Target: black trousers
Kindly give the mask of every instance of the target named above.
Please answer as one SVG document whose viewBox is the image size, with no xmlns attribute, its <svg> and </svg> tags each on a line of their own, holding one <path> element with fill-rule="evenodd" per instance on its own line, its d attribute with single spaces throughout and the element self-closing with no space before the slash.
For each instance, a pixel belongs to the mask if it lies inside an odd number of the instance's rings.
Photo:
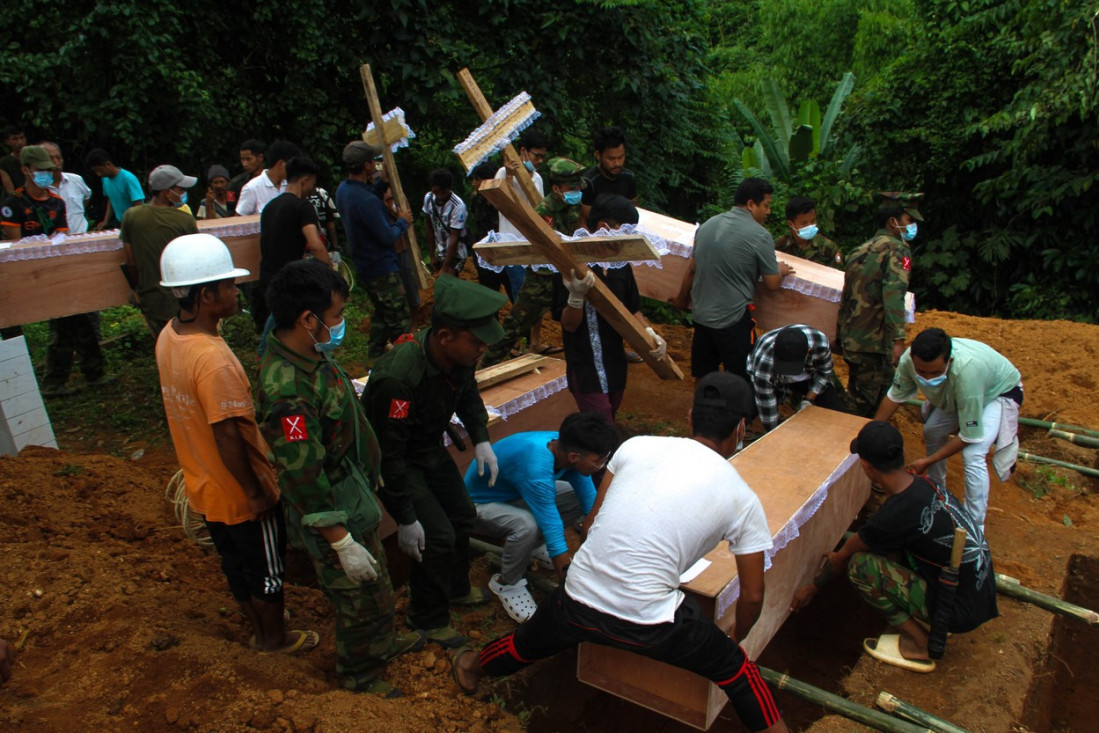
<svg viewBox="0 0 1099 733">
<path fill-rule="evenodd" d="M 747 379 L 746 362 L 754 343 L 754 330 L 756 325 L 751 308 L 746 308 L 743 316 L 738 322 L 728 327 L 717 329 L 695 323 L 691 351 L 691 374 L 696 378 L 700 378 L 724 366 L 724 370 Z"/>
</svg>

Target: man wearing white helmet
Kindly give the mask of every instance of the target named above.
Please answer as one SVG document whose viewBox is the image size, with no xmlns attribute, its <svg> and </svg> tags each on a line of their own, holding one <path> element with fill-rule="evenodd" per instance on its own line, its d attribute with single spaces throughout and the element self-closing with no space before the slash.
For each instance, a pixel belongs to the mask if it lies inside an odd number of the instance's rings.
<svg viewBox="0 0 1099 733">
<path fill-rule="evenodd" d="M 256 631 L 251 646 L 260 650 L 293 653 L 316 648 L 320 638 L 314 631 L 285 631 L 282 575 L 286 533 L 275 472 L 267 457 L 271 453 L 256 424 L 250 385 L 243 367 L 217 331 L 219 320 L 237 313 L 239 292 L 234 280 L 250 273 L 235 267 L 227 247 L 220 239 L 206 233 L 180 236 L 168 243 L 160 258 L 161 285 L 178 299 L 179 313 L 161 331 L 156 343 L 156 355 L 166 415 L 192 509 L 202 514 L 219 555 L 232 594 Z"/>
</svg>

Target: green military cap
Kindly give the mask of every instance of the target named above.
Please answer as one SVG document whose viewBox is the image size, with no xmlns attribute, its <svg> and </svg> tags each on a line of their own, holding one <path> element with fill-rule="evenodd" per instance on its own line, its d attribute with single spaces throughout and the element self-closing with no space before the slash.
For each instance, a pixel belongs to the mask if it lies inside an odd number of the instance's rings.
<svg viewBox="0 0 1099 733">
<path fill-rule="evenodd" d="M 21 164 L 39 170 L 52 170 L 57 167 L 44 147 L 35 145 L 33 146 L 26 146 L 21 150 L 20 159 Z"/>
<path fill-rule="evenodd" d="M 505 333 L 497 317 L 497 313 L 507 301 L 506 297 L 498 291 L 491 290 L 477 283 L 452 276 L 445 275 L 437 278 L 434 289 L 434 309 L 448 321 L 461 328 L 467 329 L 476 337 L 487 344 L 492 344 L 502 339 Z"/>
<path fill-rule="evenodd" d="M 582 175 L 585 167 L 570 159 L 562 157 L 556 157 L 547 161 L 546 165 L 549 172 L 549 178 L 551 183 L 567 185 L 582 188 L 587 184 Z"/>
<path fill-rule="evenodd" d="M 919 200 L 925 195 L 921 192 L 913 192 L 884 191 L 878 193 L 882 200 L 879 209 L 888 209 L 901 208 L 912 217 L 915 221 L 923 221 L 923 218 L 918 209 Z"/>
</svg>

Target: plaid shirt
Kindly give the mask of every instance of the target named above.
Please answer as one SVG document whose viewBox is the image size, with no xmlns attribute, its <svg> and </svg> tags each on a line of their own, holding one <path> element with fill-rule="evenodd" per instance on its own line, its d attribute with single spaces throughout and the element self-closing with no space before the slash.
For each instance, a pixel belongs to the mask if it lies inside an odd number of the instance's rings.
<svg viewBox="0 0 1099 733">
<path fill-rule="evenodd" d="M 759 338 L 747 360 L 747 369 L 755 395 L 755 400 L 761 421 L 767 431 L 773 430 L 779 423 L 778 405 L 785 399 L 787 382 L 774 371 L 774 341 L 781 329 L 774 329 Z M 827 387 L 833 371 L 833 362 L 828 338 L 820 331 L 804 325 L 797 325 L 806 335 L 809 347 L 805 363 L 805 372 L 809 375 L 810 391 L 818 395 Z"/>
</svg>

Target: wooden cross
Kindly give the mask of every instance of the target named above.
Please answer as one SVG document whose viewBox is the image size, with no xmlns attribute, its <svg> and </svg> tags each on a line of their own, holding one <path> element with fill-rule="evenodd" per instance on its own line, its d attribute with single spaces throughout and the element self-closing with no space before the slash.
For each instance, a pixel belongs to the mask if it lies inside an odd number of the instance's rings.
<svg viewBox="0 0 1099 733">
<path fill-rule="evenodd" d="M 380 103 L 369 63 L 360 66 L 360 74 L 375 130 L 384 136 L 386 131 Z M 400 181 L 393 153 L 388 143 L 384 142 L 380 146 L 382 150 L 385 169 L 398 209 L 412 211 Z M 414 227 L 410 225 L 407 231 L 407 236 L 412 256 L 414 270 L 420 289 L 429 289 L 431 281 L 430 274 L 423 262 Z"/>
<path fill-rule="evenodd" d="M 646 238 L 638 234 L 594 236 L 562 241 L 566 250 L 574 259 L 585 262 L 615 262 L 660 261 L 660 255 Z M 486 242 L 474 244 L 473 250 L 488 264 L 497 267 L 516 265 L 541 265 L 547 263 L 547 259 L 527 241 L 504 241 Z"/>
</svg>

